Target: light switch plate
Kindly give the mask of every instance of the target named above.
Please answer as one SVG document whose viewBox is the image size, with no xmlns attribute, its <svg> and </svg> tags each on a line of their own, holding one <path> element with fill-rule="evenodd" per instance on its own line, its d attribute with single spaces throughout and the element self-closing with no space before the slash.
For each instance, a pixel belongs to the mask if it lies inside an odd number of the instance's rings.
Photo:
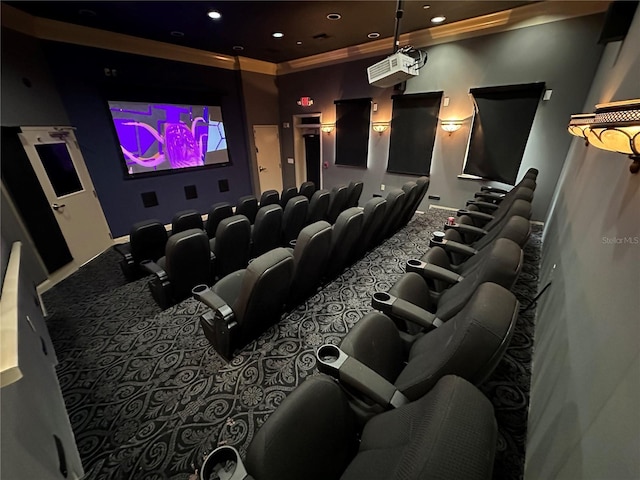
<svg viewBox="0 0 640 480">
<path fill-rule="evenodd" d="M 543 96 L 543 101 L 549 101 L 552 95 L 552 89 L 546 89 Z"/>
<path fill-rule="evenodd" d="M 445 107 L 449 106 L 450 98 L 447 96 L 446 95 L 443 99 L 443 106 Z"/>
<path fill-rule="evenodd" d="M 287 160 L 288 164 L 294 164 L 294 158 L 288 157 Z"/>
</svg>

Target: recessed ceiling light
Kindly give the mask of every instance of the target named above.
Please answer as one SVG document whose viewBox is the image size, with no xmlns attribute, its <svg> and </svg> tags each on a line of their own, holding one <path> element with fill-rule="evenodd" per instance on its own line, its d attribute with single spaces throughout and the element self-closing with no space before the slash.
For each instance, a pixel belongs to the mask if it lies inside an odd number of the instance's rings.
<svg viewBox="0 0 640 480">
<path fill-rule="evenodd" d="M 78 12 L 79 15 L 89 17 L 93 17 L 97 16 L 97 13 L 95 11 L 87 9 L 82 9 L 78 10 Z"/>
<path fill-rule="evenodd" d="M 296 45 L 301 45 L 304 43 L 302 41 L 298 41 L 297 40 Z"/>
<path fill-rule="evenodd" d="M 178 37 L 184 37 L 184 32 L 178 31 L 171 31 L 170 34 L 171 36 Z"/>
<path fill-rule="evenodd" d="M 425 9 L 429 9 L 430 7 L 431 6 L 426 4 L 421 8 Z"/>
<path fill-rule="evenodd" d="M 375 39 L 380 37 L 380 33 L 376 32 L 372 32 L 367 35 L 367 37 L 371 39 Z"/>
<path fill-rule="evenodd" d="M 431 17 L 431 22 L 436 24 L 444 22 L 446 19 L 446 17 L 441 15 L 440 16 L 436 16 L 432 18 Z"/>
<path fill-rule="evenodd" d="M 215 10 L 210 10 L 207 14 L 209 18 L 216 20 L 220 19 L 222 15 L 221 15 L 219 11 Z"/>
<path fill-rule="evenodd" d="M 239 45 L 238 45 L 231 47 L 236 51 L 240 51 L 244 50 L 244 47 Z"/>
<path fill-rule="evenodd" d="M 341 19 L 341 14 L 337 13 L 331 13 L 327 15 L 327 19 L 332 20 L 337 20 Z"/>
<path fill-rule="evenodd" d="M 276 38 L 280 38 L 284 37 L 284 33 L 280 32 L 273 32 L 272 35 L 272 37 Z"/>
</svg>

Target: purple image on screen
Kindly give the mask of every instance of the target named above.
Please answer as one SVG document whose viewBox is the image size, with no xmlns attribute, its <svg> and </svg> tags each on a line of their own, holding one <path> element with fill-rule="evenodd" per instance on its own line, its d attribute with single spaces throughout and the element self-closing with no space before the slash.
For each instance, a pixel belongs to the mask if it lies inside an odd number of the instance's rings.
<svg viewBox="0 0 640 480">
<path fill-rule="evenodd" d="M 109 102 L 114 123 L 129 174 L 159 170 L 176 169 L 200 166 L 211 163 L 222 163 L 229 160 L 226 156 L 226 141 L 223 123 L 220 114 L 219 107 L 213 107 L 215 119 L 210 118 L 210 107 L 163 104 L 147 104 L 126 102 Z M 224 153 L 222 160 L 208 152 Z"/>
</svg>

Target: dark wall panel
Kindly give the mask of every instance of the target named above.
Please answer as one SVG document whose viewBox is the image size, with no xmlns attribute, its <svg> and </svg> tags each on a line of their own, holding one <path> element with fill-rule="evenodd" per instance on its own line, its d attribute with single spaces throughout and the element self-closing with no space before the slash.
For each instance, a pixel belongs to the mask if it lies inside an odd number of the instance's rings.
<svg viewBox="0 0 640 480">
<path fill-rule="evenodd" d="M 371 98 L 363 98 L 365 99 L 336 100 L 336 148 L 335 159 L 336 165 L 363 167 L 366 168 L 367 162 L 371 109 Z"/>
<path fill-rule="evenodd" d="M 133 223 L 148 218 L 155 218 L 168 223 L 176 211 L 194 207 L 204 213 L 213 202 L 224 201 L 235 202 L 240 196 L 252 193 L 247 153 L 247 143 L 239 73 L 234 71 L 54 42 L 43 42 L 44 51 L 72 126 L 77 128 L 76 135 L 111 230 L 114 236 L 126 234 Z M 150 178 L 124 179 L 121 154 L 106 102 L 111 91 L 140 91 L 140 101 L 145 101 L 145 91 L 162 92 L 166 90 L 168 103 L 175 102 L 182 92 L 189 92 L 189 99 L 202 98 L 204 103 L 212 97 L 220 98 L 232 165 L 190 172 L 181 172 Z M 145 208 L 140 194 L 150 191 L 157 192 L 158 206 Z M 198 192 L 198 198 L 186 200 L 183 187 L 194 184 Z M 228 179 L 230 189 L 225 193 L 220 193 L 216 185 L 220 179 Z M 105 75 L 105 68 L 116 74 Z"/>
</svg>

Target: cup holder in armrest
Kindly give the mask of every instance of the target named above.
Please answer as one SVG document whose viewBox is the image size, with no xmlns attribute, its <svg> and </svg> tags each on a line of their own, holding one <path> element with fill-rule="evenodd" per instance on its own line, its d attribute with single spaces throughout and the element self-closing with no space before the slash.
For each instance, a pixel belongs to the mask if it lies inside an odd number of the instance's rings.
<svg viewBox="0 0 640 480">
<path fill-rule="evenodd" d="M 385 292 L 374 292 L 372 299 L 372 307 L 375 309 L 384 313 L 387 313 L 391 311 L 392 306 L 396 299 L 397 298 Z"/>
<path fill-rule="evenodd" d="M 425 268 L 426 264 L 426 263 L 416 259 L 411 259 L 407 261 L 406 267 L 406 271 L 408 272 L 412 272 L 419 273 Z"/>
<path fill-rule="evenodd" d="M 191 293 L 195 296 L 199 295 L 203 293 L 210 288 L 205 284 L 199 284 L 192 288 Z"/>
<path fill-rule="evenodd" d="M 434 242 L 438 242 L 438 243 L 442 242 L 445 238 L 445 233 L 441 231 L 437 231 L 433 232 L 431 239 Z"/>
<path fill-rule="evenodd" d="M 235 448 L 230 446 L 223 446 L 217 448 L 206 457 L 202 465 L 200 472 L 200 480 L 209 480 L 213 479 L 226 480 L 242 480 L 248 476 L 239 454 Z"/>
<path fill-rule="evenodd" d="M 467 215 L 470 212 L 466 209 L 458 209 L 457 212 L 457 216 Z"/>
<path fill-rule="evenodd" d="M 339 347 L 331 344 L 322 345 L 317 351 L 316 355 L 318 363 L 318 367 L 321 372 L 335 376 L 337 376 L 339 369 L 348 357 Z"/>
</svg>

